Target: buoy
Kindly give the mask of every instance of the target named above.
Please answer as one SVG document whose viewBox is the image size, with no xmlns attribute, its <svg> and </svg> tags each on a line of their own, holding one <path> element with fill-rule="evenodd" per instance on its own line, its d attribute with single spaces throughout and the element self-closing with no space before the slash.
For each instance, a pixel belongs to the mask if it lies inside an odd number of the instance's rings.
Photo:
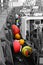
<svg viewBox="0 0 43 65">
<path fill-rule="evenodd" d="M 16 39 L 20 39 L 21 38 L 20 34 L 16 34 L 15 37 Z"/>
<path fill-rule="evenodd" d="M 20 33 L 20 29 L 14 24 L 11 26 L 12 30 L 12 31 L 14 35 L 18 33 Z"/>
<path fill-rule="evenodd" d="M 22 49 L 22 54 L 27 57 L 29 57 L 32 53 L 32 48 L 29 46 L 24 46 Z"/>
<path fill-rule="evenodd" d="M 21 48 L 19 41 L 18 40 L 14 40 L 13 43 L 13 48 L 15 53 L 21 52 L 20 51 L 20 46 Z"/>
<path fill-rule="evenodd" d="M 20 39 L 20 41 L 19 39 L 20 45 L 24 45 L 25 42 L 24 39 Z"/>
<path fill-rule="evenodd" d="M 27 51 L 29 50 L 25 49 L 23 54 L 28 57 L 29 52 Z"/>
</svg>

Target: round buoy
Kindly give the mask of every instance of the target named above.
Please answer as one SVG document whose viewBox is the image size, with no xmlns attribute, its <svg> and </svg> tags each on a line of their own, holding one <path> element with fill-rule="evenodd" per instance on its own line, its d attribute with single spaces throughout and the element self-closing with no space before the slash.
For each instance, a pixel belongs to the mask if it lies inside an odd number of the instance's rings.
<svg viewBox="0 0 43 65">
<path fill-rule="evenodd" d="M 16 34 L 15 37 L 16 39 L 20 39 L 20 34 Z"/>
<path fill-rule="evenodd" d="M 30 56 L 32 52 L 32 48 L 29 46 L 24 46 L 22 49 L 22 54 L 27 57 L 29 57 Z"/>
<path fill-rule="evenodd" d="M 20 51 L 20 46 L 21 48 L 19 41 L 18 40 L 14 40 L 13 43 L 13 48 L 15 53 L 21 52 Z"/>
<path fill-rule="evenodd" d="M 14 35 L 18 33 L 20 33 L 20 29 L 14 24 L 11 26 L 12 30 L 12 31 Z"/>
<path fill-rule="evenodd" d="M 20 45 L 24 45 L 25 42 L 24 39 L 20 39 L 20 41 L 19 39 Z"/>
<path fill-rule="evenodd" d="M 24 55 L 28 57 L 29 52 L 28 51 L 26 48 L 24 51 Z"/>
</svg>

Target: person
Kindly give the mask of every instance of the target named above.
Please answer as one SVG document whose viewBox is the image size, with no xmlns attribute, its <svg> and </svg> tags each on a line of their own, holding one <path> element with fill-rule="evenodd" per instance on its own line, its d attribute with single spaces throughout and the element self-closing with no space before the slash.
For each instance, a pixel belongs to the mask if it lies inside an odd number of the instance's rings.
<svg viewBox="0 0 43 65">
<path fill-rule="evenodd" d="M 15 25 L 16 25 L 20 28 L 21 23 L 21 19 L 20 15 L 16 14 L 15 17 Z"/>
</svg>

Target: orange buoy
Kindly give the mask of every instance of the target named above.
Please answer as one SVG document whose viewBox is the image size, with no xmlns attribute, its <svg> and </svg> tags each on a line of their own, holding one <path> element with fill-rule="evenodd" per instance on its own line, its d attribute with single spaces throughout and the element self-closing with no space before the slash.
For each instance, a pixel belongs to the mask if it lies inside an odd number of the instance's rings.
<svg viewBox="0 0 43 65">
<path fill-rule="evenodd" d="M 20 39 L 21 38 L 20 34 L 17 33 L 15 36 L 16 39 Z"/>
<path fill-rule="evenodd" d="M 13 48 L 15 53 L 21 52 L 20 51 L 20 46 L 21 48 L 19 41 L 18 40 L 14 40 L 13 43 Z"/>
<path fill-rule="evenodd" d="M 25 42 L 24 39 L 20 39 L 20 41 L 19 39 L 20 45 L 24 45 Z"/>
</svg>

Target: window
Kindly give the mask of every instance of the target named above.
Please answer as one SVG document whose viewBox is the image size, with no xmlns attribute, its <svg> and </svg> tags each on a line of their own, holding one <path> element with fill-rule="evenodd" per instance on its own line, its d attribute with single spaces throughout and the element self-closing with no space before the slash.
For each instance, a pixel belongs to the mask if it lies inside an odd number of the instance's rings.
<svg viewBox="0 0 43 65">
<path fill-rule="evenodd" d="M 42 27 L 42 31 L 43 33 L 43 29 Z"/>
<path fill-rule="evenodd" d="M 43 22 L 43 20 L 41 20 L 41 25 Z"/>
<path fill-rule="evenodd" d="M 38 24 L 36 25 L 40 24 L 40 21 L 35 21 L 35 24 Z"/>
</svg>

